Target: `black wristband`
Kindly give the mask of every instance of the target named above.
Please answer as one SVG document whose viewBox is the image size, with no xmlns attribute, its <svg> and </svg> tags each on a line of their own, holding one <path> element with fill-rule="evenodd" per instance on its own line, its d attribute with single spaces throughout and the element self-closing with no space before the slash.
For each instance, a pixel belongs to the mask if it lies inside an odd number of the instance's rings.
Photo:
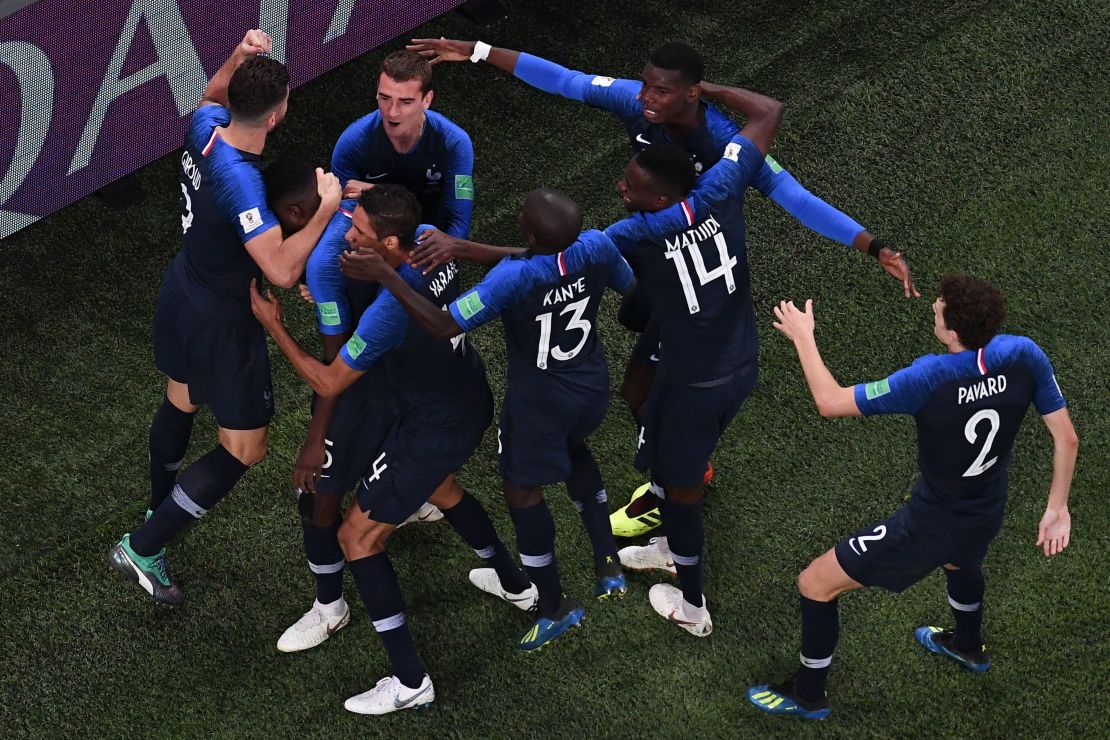
<svg viewBox="0 0 1110 740">
<path fill-rule="evenodd" d="M 878 258 L 881 250 L 887 246 L 886 242 L 878 238 L 873 238 L 868 249 L 868 254 L 874 258 Z"/>
</svg>

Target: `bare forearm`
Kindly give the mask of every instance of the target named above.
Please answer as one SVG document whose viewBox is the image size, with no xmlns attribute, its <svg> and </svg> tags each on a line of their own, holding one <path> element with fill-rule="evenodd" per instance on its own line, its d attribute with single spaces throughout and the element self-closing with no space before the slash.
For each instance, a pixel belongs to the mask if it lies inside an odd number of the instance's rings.
<svg viewBox="0 0 1110 740">
<path fill-rule="evenodd" d="M 328 397 L 316 394 L 313 412 L 305 438 L 319 443 L 323 441 L 338 403 L 338 396 Z M 344 342 L 344 337 L 340 335 L 322 335 L 323 353 L 323 362 L 330 365 L 338 355 L 339 350 Z"/>
<path fill-rule="evenodd" d="M 209 81 L 202 96 L 202 102 L 211 102 L 226 107 L 228 106 L 227 89 L 231 78 L 235 71 L 250 55 L 244 54 L 238 46 L 236 49 L 223 65 Z"/>
<path fill-rule="evenodd" d="M 1073 478 L 1078 452 L 1078 439 L 1073 442 L 1055 443 L 1053 459 L 1053 472 L 1046 509 L 1058 509 L 1067 507 L 1069 499 L 1071 483 Z"/>
<path fill-rule="evenodd" d="M 278 247 L 275 257 L 271 264 L 270 269 L 274 274 L 267 273 L 267 279 L 283 288 L 291 288 L 303 274 L 306 262 L 328 224 L 333 214 L 322 206 L 303 229 L 284 239 Z"/>
<path fill-rule="evenodd" d="M 486 62 L 510 74 L 514 72 L 520 53 L 519 51 L 503 48 L 493 47 L 486 58 Z"/>
<path fill-rule="evenodd" d="M 795 345 L 806 380 L 819 412 L 824 416 L 832 415 L 837 397 L 845 390 L 840 385 L 824 363 L 814 338 L 810 336 L 795 341 Z"/>
<path fill-rule="evenodd" d="M 769 152 L 773 138 L 781 122 L 784 108 L 782 103 L 770 97 L 741 88 L 719 85 L 702 81 L 701 86 L 702 94 L 712 101 L 739 112 L 748 119 L 742 131 L 765 155 Z"/>
<path fill-rule="evenodd" d="M 410 316 L 423 328 L 438 337 L 449 338 L 462 333 L 462 329 L 456 323 L 450 313 L 442 310 L 418 293 L 395 271 L 382 277 L 381 285 L 390 291 Z"/>
<path fill-rule="evenodd" d="M 282 324 L 274 327 L 266 327 L 281 351 L 291 363 L 296 371 L 312 388 L 316 393 L 323 397 L 338 395 L 337 391 L 331 387 L 328 370 L 328 366 L 304 350 Z"/>
<path fill-rule="evenodd" d="M 464 250 L 463 258 L 467 261 L 488 266 L 496 265 L 503 257 L 521 254 L 528 250 L 523 248 L 507 247 L 501 247 L 465 240 L 459 240 L 460 244 Z"/>
</svg>

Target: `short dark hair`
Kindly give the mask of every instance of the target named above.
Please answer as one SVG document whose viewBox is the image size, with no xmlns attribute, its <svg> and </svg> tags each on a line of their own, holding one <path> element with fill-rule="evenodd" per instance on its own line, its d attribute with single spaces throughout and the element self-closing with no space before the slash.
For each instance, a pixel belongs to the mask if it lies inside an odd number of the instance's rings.
<svg viewBox="0 0 1110 740">
<path fill-rule="evenodd" d="M 420 205 L 415 195 L 403 186 L 395 184 L 379 184 L 362 192 L 358 202 L 367 215 L 373 229 L 379 239 L 383 240 L 388 236 L 396 236 L 402 244 L 407 246 L 413 243 L 416 228 L 420 225 L 422 213 Z"/>
<path fill-rule="evenodd" d="M 315 168 L 310 161 L 302 157 L 292 155 L 278 158 L 266 165 L 262 175 L 269 204 L 274 208 L 293 203 L 304 203 L 317 190 Z"/>
<path fill-rule="evenodd" d="M 233 73 L 227 89 L 227 94 L 232 117 L 248 123 L 256 122 L 265 117 L 283 101 L 288 91 L 289 76 L 285 65 L 268 56 L 255 56 L 241 64 Z"/>
<path fill-rule="evenodd" d="M 983 280 L 968 275 L 952 274 L 945 276 L 940 283 L 939 296 L 944 301 L 943 318 L 948 330 L 956 332 L 962 345 L 968 349 L 978 349 L 984 346 L 998 333 L 1005 316 L 1005 296 L 1001 291 Z"/>
<path fill-rule="evenodd" d="M 651 179 L 664 188 L 673 196 L 682 197 L 690 192 L 696 180 L 696 173 L 693 161 L 688 152 L 676 144 L 666 143 L 659 143 L 646 148 L 636 155 L 635 160 L 638 165 Z"/>
<path fill-rule="evenodd" d="M 425 93 L 431 88 L 432 76 L 432 67 L 429 61 L 415 52 L 404 50 L 398 50 L 388 55 L 383 61 L 380 71 L 396 81 L 401 82 L 416 80 L 420 82 L 421 93 Z"/>
<path fill-rule="evenodd" d="M 702 81 L 704 73 L 704 62 L 699 52 L 689 45 L 679 42 L 670 42 L 654 49 L 649 58 L 649 62 L 652 66 L 666 70 L 677 71 L 689 85 L 696 85 Z"/>
</svg>

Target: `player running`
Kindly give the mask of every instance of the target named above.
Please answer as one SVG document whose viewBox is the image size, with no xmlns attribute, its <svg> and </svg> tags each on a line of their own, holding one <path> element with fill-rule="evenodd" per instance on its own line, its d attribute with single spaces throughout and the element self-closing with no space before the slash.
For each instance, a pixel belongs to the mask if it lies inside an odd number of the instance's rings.
<svg viewBox="0 0 1110 740">
<path fill-rule="evenodd" d="M 454 337 L 501 317 L 505 334 L 508 368 L 507 388 L 498 431 L 498 449 L 505 497 L 515 527 L 522 566 L 538 590 L 538 619 L 518 644 L 522 651 L 537 650 L 582 621 L 585 612 L 577 600 L 564 594 L 555 557 L 555 524 L 542 493 L 543 486 L 565 482 L 593 545 L 598 599 L 623 594 L 627 588 L 608 521 L 607 496 L 598 466 L 585 441 L 604 419 L 609 399 L 609 379 L 604 348 L 594 329 L 603 293 L 609 287 L 626 294 L 635 284 L 631 269 L 610 240 L 598 231 L 581 232 L 582 214 L 577 204 L 561 192 L 544 188 L 532 191 L 524 201 L 519 222 L 529 248 L 524 254 L 503 257 L 497 248 L 470 243 L 467 251 L 491 254 L 497 263 L 485 278 L 449 305 L 448 312 L 422 297 L 373 252 L 353 258 L 363 264 L 362 278 L 380 281 L 422 327 L 440 337 Z M 489 568 L 470 571 L 472 583 L 514 604 L 518 596 L 505 593 L 495 572 Z"/>
<path fill-rule="evenodd" d="M 200 518 L 231 490 L 239 478 L 266 454 L 267 433 L 274 406 L 265 333 L 250 313 L 249 284 L 264 274 L 271 282 L 288 288 L 300 277 L 309 254 L 339 204 L 341 190 L 335 177 L 317 170 L 314 195 L 315 213 L 300 232 L 285 239 L 267 202 L 258 167 L 268 133 L 283 120 L 288 104 L 288 75 L 284 65 L 268 57 L 270 36 L 252 29 L 209 83 L 191 121 L 181 159 L 182 249 L 167 269 L 159 293 L 155 319 L 155 366 L 168 377 L 165 397 L 152 422 L 149 447 L 151 491 L 147 521 L 109 550 L 109 565 L 136 582 L 161 604 L 183 604 L 185 593 L 170 580 L 165 563 L 165 545 L 190 522 Z M 210 407 L 219 427 L 219 444 L 177 476 L 191 433 L 194 415 L 201 405 Z"/>
<path fill-rule="evenodd" d="M 800 669 L 782 684 L 752 686 L 746 693 L 753 706 L 768 713 L 823 720 L 831 712 L 825 691 L 826 677 L 839 636 L 838 595 L 870 585 L 900 593 L 939 567 L 944 569 L 955 628 L 917 627 L 914 637 L 926 650 L 951 659 L 971 672 L 984 672 L 992 665 L 981 639 L 984 580 L 981 563 L 1003 522 L 1012 445 L 1031 402 L 1042 416 L 1054 442 L 1053 471 L 1046 509 L 1039 525 L 1037 543 L 1049 557 L 1068 547 L 1071 527 L 1068 500 L 1079 442 L 1051 365 L 1042 349 L 1028 337 L 997 334 L 1004 317 L 1004 295 L 991 285 L 966 275 L 946 276 L 933 305 L 935 337 L 947 348 L 947 355 L 927 355 L 883 380 L 842 388 L 822 361 L 814 336 L 812 301 L 807 301 L 804 312 L 785 300 L 775 309 L 776 327 L 793 342 L 820 415 L 834 417 L 897 413 L 913 415 L 917 428 L 919 477 L 909 502 L 890 517 L 856 532 L 810 563 L 798 578 L 802 615 Z"/>
<path fill-rule="evenodd" d="M 408 316 L 391 294 L 383 291 L 360 317 L 357 327 L 334 361 L 326 365 L 304 351 L 283 326 L 280 306 L 272 295 L 251 294 L 252 310 L 299 373 L 321 397 L 335 396 L 355 384 L 366 371 L 381 362 L 401 412 L 365 474 L 338 533 L 341 549 L 367 610 L 389 656 L 393 672 L 372 689 L 347 700 L 344 707 L 355 713 L 376 714 L 426 706 L 434 699 L 434 686 L 423 668 L 405 620 L 405 608 L 400 586 L 385 548 L 392 531 L 429 500 L 436 504 L 462 539 L 496 570 L 503 590 L 535 600 L 535 590 L 509 554 L 479 501 L 461 488 L 454 475 L 475 450 L 492 418 L 493 404 L 481 359 L 464 336 L 450 341 L 435 337 L 409 321 Z M 354 249 L 376 251 L 424 296 L 442 308 L 458 297 L 457 268 L 452 262 L 422 275 L 404 264 L 419 222 L 420 204 L 407 188 L 385 184 L 362 192 L 346 238 Z"/>
<path fill-rule="evenodd" d="M 622 121 L 634 153 L 656 143 L 675 143 L 687 151 L 694 160 L 694 168 L 699 175 L 714 164 L 738 128 L 728 116 L 702 99 L 706 98 L 744 113 L 747 91 L 702 81 L 704 65 L 699 53 L 688 45 L 670 42 L 653 51 L 639 81 L 576 72 L 539 57 L 478 42 L 437 39 L 415 39 L 408 48 L 436 62 L 445 61 L 485 61 L 536 88 L 610 111 Z M 883 268 L 901 282 L 906 296 L 917 296 L 906 260 L 850 217 L 810 193 L 768 154 L 750 185 L 774 201 L 811 230 L 876 257 Z M 623 303 L 619 320 L 629 328 L 641 334 L 625 370 L 622 393 L 636 421 L 651 386 L 659 356 L 659 329 L 650 319 L 651 307 L 640 289 Z M 630 503 L 610 516 L 614 534 L 628 538 L 644 534 L 659 526 L 663 487 L 654 481 L 635 490 Z M 707 463 L 705 482 L 712 478 L 712 466 Z"/>
<path fill-rule="evenodd" d="M 464 130 L 439 113 L 429 110 L 434 96 L 431 64 L 415 52 L 400 50 L 390 54 L 383 61 L 379 76 L 377 96 L 378 109 L 352 123 L 338 139 L 332 157 L 332 169 L 343 184 L 345 197 L 356 197 L 361 190 L 376 184 L 391 183 L 403 185 L 416 195 L 421 205 L 422 220 L 453 236 L 465 238 L 469 232 L 474 200 L 473 166 L 474 156 L 471 140 Z"/>
</svg>

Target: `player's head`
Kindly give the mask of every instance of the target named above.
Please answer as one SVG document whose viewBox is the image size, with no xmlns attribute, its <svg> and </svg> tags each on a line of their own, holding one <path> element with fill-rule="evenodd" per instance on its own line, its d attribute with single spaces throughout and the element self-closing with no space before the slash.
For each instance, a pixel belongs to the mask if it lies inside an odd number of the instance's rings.
<svg viewBox="0 0 1110 740">
<path fill-rule="evenodd" d="M 533 251 L 542 254 L 552 254 L 563 250 L 575 242 L 581 233 L 583 220 L 582 212 L 577 203 L 563 192 L 550 188 L 539 188 L 530 192 L 525 198 L 518 220 L 519 225 Z"/>
<path fill-rule="evenodd" d="M 277 158 L 265 168 L 262 175 L 270 207 L 278 219 L 286 235 L 293 234 L 303 228 L 311 219 L 319 207 L 321 199 L 318 191 L 315 168 L 308 160 L 293 156 Z"/>
<path fill-rule="evenodd" d="M 289 90 L 289 77 L 285 65 L 268 56 L 256 56 L 242 63 L 233 73 L 227 89 L 229 108 L 233 121 L 244 126 L 271 130 L 281 123 L 287 111 Z"/>
<path fill-rule="evenodd" d="M 940 283 L 937 300 L 933 303 L 934 317 L 934 332 L 938 339 L 951 350 L 966 349 L 978 349 L 986 345 L 999 331 L 1005 316 L 1005 298 L 1002 292 L 985 281 L 966 275 L 954 274 L 945 276 Z"/>
<path fill-rule="evenodd" d="M 683 199 L 694 186 L 696 175 L 693 161 L 685 150 L 675 144 L 663 143 L 650 146 L 633 157 L 626 167 L 624 175 L 616 187 L 629 211 L 658 211 Z"/>
<path fill-rule="evenodd" d="M 381 184 L 363 191 L 359 198 L 357 207 L 352 218 L 352 224 L 345 237 L 349 245 L 356 250 L 371 249 L 377 252 L 393 266 L 398 267 L 412 247 L 415 230 L 419 226 L 421 218 L 421 208 L 415 196 L 405 187 L 393 184 Z"/>
<path fill-rule="evenodd" d="M 698 103 L 700 96 L 700 84 L 704 71 L 704 64 L 700 53 L 688 44 L 672 42 L 656 48 L 651 54 L 642 74 L 643 85 L 640 94 L 644 117 L 651 123 L 665 124 Z"/>
<path fill-rule="evenodd" d="M 432 71 L 430 62 L 415 52 L 401 50 L 389 54 L 383 62 L 378 80 L 377 103 L 387 133 L 414 133 L 422 123 L 424 112 L 432 104 L 433 92 L 431 87 Z"/>
</svg>

